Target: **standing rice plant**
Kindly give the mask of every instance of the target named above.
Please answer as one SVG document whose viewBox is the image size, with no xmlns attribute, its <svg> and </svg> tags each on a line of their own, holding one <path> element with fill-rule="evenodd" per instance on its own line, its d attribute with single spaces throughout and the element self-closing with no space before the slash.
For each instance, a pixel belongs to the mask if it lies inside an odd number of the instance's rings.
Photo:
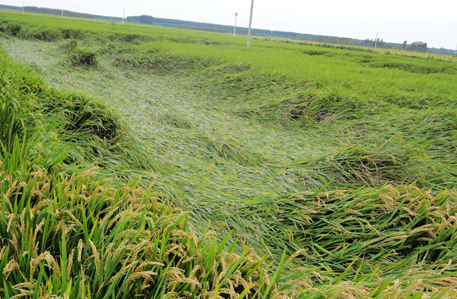
<svg viewBox="0 0 457 299">
<path fill-rule="evenodd" d="M 0 173 L 1 184 L 4 200 L 0 205 L 0 230 L 2 237 L 0 244 L 2 259 L 0 270 L 3 283 L 0 294 L 7 297 L 22 296 L 67 296 L 72 299 L 90 296 L 97 298 L 129 298 L 135 295 L 141 295 L 152 298 L 165 297 L 212 298 L 219 295 L 229 298 L 239 298 L 240 294 L 259 294 L 262 289 L 275 290 L 278 281 L 270 283 L 261 259 L 254 254 L 252 249 L 246 248 L 240 256 L 233 252 L 234 244 L 227 251 L 224 247 L 229 238 L 219 245 L 211 235 L 196 236 L 188 225 L 187 215 L 160 204 L 148 190 L 144 190 L 135 183 L 117 190 L 110 188 L 107 182 L 94 180 L 93 170 L 68 178 L 58 179 L 39 171 L 31 173 L 19 181 L 4 171 L 6 165 L 2 165 Z"/>
</svg>

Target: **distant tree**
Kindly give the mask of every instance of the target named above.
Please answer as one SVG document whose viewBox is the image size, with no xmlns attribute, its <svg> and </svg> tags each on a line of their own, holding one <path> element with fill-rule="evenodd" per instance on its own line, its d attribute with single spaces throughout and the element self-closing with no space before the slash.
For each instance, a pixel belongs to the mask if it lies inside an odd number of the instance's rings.
<svg viewBox="0 0 457 299">
<path fill-rule="evenodd" d="M 360 46 L 365 47 L 375 47 L 375 44 L 377 48 L 387 48 L 390 46 L 382 39 L 377 38 L 379 39 L 368 39 L 361 41 Z"/>
<path fill-rule="evenodd" d="M 383 39 L 377 39 L 376 46 L 377 44 L 377 48 L 386 48 L 386 42 L 383 41 Z"/>
<path fill-rule="evenodd" d="M 417 42 L 413 42 L 408 49 L 409 51 L 420 52 L 427 52 L 428 48 L 427 43 L 424 42 L 416 41 Z"/>
<path fill-rule="evenodd" d="M 149 25 L 153 24 L 154 18 L 152 16 L 146 15 L 141 15 L 139 19 L 139 22 L 142 24 L 149 24 Z"/>
<path fill-rule="evenodd" d="M 374 46 L 375 41 L 372 39 L 367 39 L 361 42 L 361 46 L 367 47 L 371 47 Z"/>
<path fill-rule="evenodd" d="M 407 50 L 407 42 L 406 39 L 400 47 L 400 50 Z"/>
<path fill-rule="evenodd" d="M 139 17 L 127 17 L 126 20 L 126 22 L 135 23 L 139 23 Z"/>
</svg>

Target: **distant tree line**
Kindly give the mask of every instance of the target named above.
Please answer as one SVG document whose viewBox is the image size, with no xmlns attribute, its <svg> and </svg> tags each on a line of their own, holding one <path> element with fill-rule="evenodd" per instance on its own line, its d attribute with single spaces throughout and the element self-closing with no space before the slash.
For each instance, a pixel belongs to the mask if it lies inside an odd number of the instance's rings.
<svg viewBox="0 0 457 299">
<path fill-rule="evenodd" d="M 63 14 L 61 9 L 56 9 L 44 8 L 32 6 L 28 6 L 24 8 L 25 11 L 29 13 L 36 13 L 52 15 L 59 15 Z M 89 19 L 93 19 L 96 17 L 93 15 L 84 13 L 80 13 L 71 11 L 64 10 L 64 16 L 68 17 L 83 18 Z"/>
<path fill-rule="evenodd" d="M 141 15 L 139 16 L 131 16 L 126 18 L 126 20 L 127 22 L 145 24 L 151 25 L 154 23 L 154 19 L 152 16 L 148 15 Z"/>
<path fill-rule="evenodd" d="M 373 47 L 373 49 L 376 45 L 376 48 L 395 48 L 391 46 L 393 45 L 391 44 L 383 41 L 385 40 L 381 39 L 377 38 L 379 39 L 367 39 L 363 41 L 362 40 L 361 46 L 368 47 Z"/>
<path fill-rule="evenodd" d="M 405 41 L 401 44 L 389 43 L 383 41 L 383 39 L 367 39 L 363 41 L 361 45 L 365 47 L 375 47 L 379 48 L 390 49 L 397 49 L 406 51 L 419 52 L 424 52 L 424 53 L 428 51 L 428 48 L 427 43 L 419 41 L 413 42 L 412 44 L 408 45 L 407 41 Z"/>
<path fill-rule="evenodd" d="M 419 52 L 423 52 L 426 53 L 428 49 L 427 43 L 418 41 L 414 42 L 406 49 L 409 51 Z"/>
<path fill-rule="evenodd" d="M 391 49 L 395 49 L 407 51 L 425 52 L 449 55 L 455 55 L 455 51 L 450 49 L 440 48 L 429 48 L 426 42 L 418 41 L 408 44 L 406 40 L 403 44 L 386 42 L 382 39 L 367 39 L 363 40 L 344 37 L 339 37 L 298 33 L 283 31 L 276 31 L 261 29 L 253 29 L 253 34 L 258 36 L 283 38 L 302 41 L 306 41 L 345 46 L 374 47 L 376 42 L 378 48 Z M 175 27 L 196 30 L 209 31 L 227 33 L 233 32 L 233 26 L 176 20 L 172 19 L 156 18 L 146 15 L 139 16 L 128 16 L 126 22 L 154 25 L 168 27 Z M 70 17 L 93 19 L 100 19 L 120 22 L 123 18 L 101 16 L 75 12 L 64 10 L 64 15 Z M 54 9 L 34 7 L 25 7 L 26 12 L 46 14 L 61 15 L 61 9 Z M 22 10 L 22 7 L 14 6 L 0 5 L 0 9 L 5 9 Z M 238 27 L 237 34 L 247 34 L 248 29 L 244 27 Z"/>
<path fill-rule="evenodd" d="M 5 5 L 0 4 L 0 9 L 6 10 L 10 10 L 21 11 L 22 9 L 22 7 L 13 6 Z"/>
<path fill-rule="evenodd" d="M 440 48 L 428 48 L 428 53 L 442 54 L 447 55 L 454 55 L 454 57 L 457 53 L 457 51 L 456 50 L 448 49 L 442 47 Z"/>
</svg>

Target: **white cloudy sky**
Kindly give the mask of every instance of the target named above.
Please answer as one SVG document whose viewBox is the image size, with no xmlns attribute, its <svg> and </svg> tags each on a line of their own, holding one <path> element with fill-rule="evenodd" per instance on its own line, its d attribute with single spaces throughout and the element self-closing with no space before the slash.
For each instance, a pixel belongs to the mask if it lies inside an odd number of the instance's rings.
<svg viewBox="0 0 457 299">
<path fill-rule="evenodd" d="M 457 0 L 438 0 L 432 1 L 410 0 L 386 0 L 380 1 L 356 0 L 255 0 L 253 27 L 265 29 L 358 38 L 375 38 L 377 31 L 380 37 L 387 41 L 402 42 L 425 41 L 432 47 L 442 47 L 455 49 L 457 44 Z M 122 17 L 122 9 L 126 7 L 126 15 L 133 15 L 148 14 L 155 17 L 170 18 L 230 25 L 234 23 L 234 12 L 240 13 L 239 23 L 242 27 L 248 25 L 251 0 L 109 0 L 0 0 L 0 4 L 21 6 L 24 1 L 26 6 L 35 6 L 59 8 L 64 4 L 65 9 L 88 13 Z"/>
</svg>

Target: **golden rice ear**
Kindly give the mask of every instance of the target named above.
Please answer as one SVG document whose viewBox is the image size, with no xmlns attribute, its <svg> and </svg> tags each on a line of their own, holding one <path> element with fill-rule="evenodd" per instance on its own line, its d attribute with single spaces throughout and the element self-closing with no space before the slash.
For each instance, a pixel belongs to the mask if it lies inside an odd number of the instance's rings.
<svg viewBox="0 0 457 299">
<path fill-rule="evenodd" d="M 18 264 L 16 260 L 9 260 L 6 265 L 3 269 L 3 274 L 7 279 L 9 274 L 10 273 L 14 270 L 16 270 L 20 269 L 20 265 Z"/>
<path fill-rule="evenodd" d="M 36 258 L 32 258 L 31 262 L 30 263 L 30 282 L 33 282 L 34 280 L 35 272 L 37 269 L 40 262 L 44 260 L 44 261 L 48 262 L 48 267 L 52 257 L 51 254 L 49 252 L 45 252 L 41 254 Z"/>
<path fill-rule="evenodd" d="M 90 241 L 90 245 L 92 249 L 93 255 L 93 256 L 95 263 L 97 275 L 100 275 L 101 273 L 102 268 L 101 265 L 100 257 L 96 247 L 92 241 L 91 239 Z"/>
</svg>

